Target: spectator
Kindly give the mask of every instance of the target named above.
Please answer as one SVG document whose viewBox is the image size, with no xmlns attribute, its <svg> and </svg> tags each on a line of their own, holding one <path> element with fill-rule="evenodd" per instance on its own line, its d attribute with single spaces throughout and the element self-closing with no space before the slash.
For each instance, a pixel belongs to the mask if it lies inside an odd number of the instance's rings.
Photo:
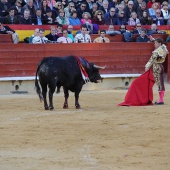
<svg viewBox="0 0 170 170">
<path fill-rule="evenodd" d="M 68 30 L 68 37 L 72 39 L 73 43 L 74 41 L 73 28 L 73 26 L 72 25 L 68 25 L 67 32 Z"/>
<path fill-rule="evenodd" d="M 157 25 L 153 23 L 154 24 L 152 24 L 150 29 L 148 29 L 147 33 L 148 35 L 157 34 L 165 34 L 167 32 L 163 31 L 157 29 Z"/>
<path fill-rule="evenodd" d="M 101 10 L 97 10 L 95 13 L 93 18 L 92 21 L 93 24 L 104 25 L 105 24 L 104 19 L 104 15 L 102 11 Z"/>
<path fill-rule="evenodd" d="M 30 15 L 30 11 L 27 9 L 25 9 L 24 12 L 23 16 L 21 16 L 19 20 L 19 24 L 31 25 L 32 24 L 32 20 Z"/>
<path fill-rule="evenodd" d="M 136 26 L 136 28 L 131 32 L 134 34 L 141 34 L 142 28 L 142 27 L 141 23 L 137 23 Z"/>
<path fill-rule="evenodd" d="M 118 12 L 118 17 L 117 24 L 120 25 L 127 25 L 127 21 L 125 16 L 123 15 L 125 14 L 123 10 Z"/>
<path fill-rule="evenodd" d="M 100 8 L 104 5 L 103 4 L 102 0 L 96 0 L 96 3 L 98 7 L 97 9 L 102 9 Z"/>
<path fill-rule="evenodd" d="M 57 17 L 56 18 L 56 22 L 63 25 L 69 25 L 69 20 L 66 16 L 65 18 L 65 14 L 64 10 L 61 9 L 59 12 L 59 16 Z"/>
<path fill-rule="evenodd" d="M 61 0 L 63 7 L 64 8 L 66 8 L 68 5 L 67 0 Z"/>
<path fill-rule="evenodd" d="M 44 44 L 48 42 L 48 40 L 45 36 L 45 34 L 44 36 L 45 30 L 42 28 L 40 28 L 39 31 L 39 35 L 35 36 L 32 40 L 32 43 L 35 44 Z"/>
<path fill-rule="evenodd" d="M 128 7 L 128 0 L 122 0 L 121 3 L 122 4 L 126 7 L 127 5 Z"/>
<path fill-rule="evenodd" d="M 46 15 L 45 15 L 47 18 L 47 24 L 50 25 L 54 25 L 55 23 L 55 18 L 53 18 L 52 11 L 50 8 L 46 10 Z"/>
<path fill-rule="evenodd" d="M 59 38 L 58 38 L 57 42 L 60 43 L 72 43 L 73 42 L 71 38 L 68 37 L 68 31 L 67 30 L 63 30 L 63 36 Z"/>
<path fill-rule="evenodd" d="M 86 25 L 82 25 L 81 28 L 81 33 L 77 34 L 75 37 L 75 41 L 73 42 L 78 43 L 91 43 L 91 37 L 90 36 L 87 32 L 88 30 Z"/>
<path fill-rule="evenodd" d="M 113 8 L 110 8 L 109 12 L 107 12 L 104 16 L 104 20 L 106 25 L 117 25 L 118 24 L 117 21 L 118 19 L 116 18 L 118 18 L 116 13 L 114 12 L 116 12 L 115 8 L 111 7 Z"/>
<path fill-rule="evenodd" d="M 134 26 L 135 25 L 138 23 L 140 23 L 140 21 L 137 17 L 137 16 L 136 12 L 132 12 L 131 15 L 131 16 L 128 21 L 128 25 Z"/>
<path fill-rule="evenodd" d="M 148 17 L 149 15 L 149 11 L 146 6 L 146 2 L 144 1 L 140 4 L 142 5 L 138 7 L 137 12 L 137 16 L 140 20 L 143 16 L 143 12 L 146 12 Z"/>
<path fill-rule="evenodd" d="M 6 0 L 0 0 L 0 7 L 1 15 L 4 17 L 8 15 L 9 14 L 8 10 L 11 6 L 9 2 Z"/>
<path fill-rule="evenodd" d="M 91 8 L 90 12 L 92 16 L 92 19 L 94 17 L 95 13 L 98 9 L 98 7 L 97 3 L 93 3 L 92 10 Z"/>
<path fill-rule="evenodd" d="M 60 10 L 64 10 L 63 4 L 59 1 L 58 1 L 53 8 L 54 13 L 54 17 L 58 17 L 59 16 L 59 12 Z"/>
<path fill-rule="evenodd" d="M 153 23 L 155 23 L 157 25 L 164 25 L 164 19 L 161 15 L 161 10 L 159 9 L 156 10 L 156 15 L 153 19 Z"/>
<path fill-rule="evenodd" d="M 144 0 L 134 0 L 134 4 L 133 7 L 135 12 L 137 13 L 138 9 L 141 5 L 143 1 Z"/>
<path fill-rule="evenodd" d="M 150 9 L 148 8 L 152 8 L 152 6 L 154 3 L 158 3 L 159 7 L 162 6 L 159 4 L 161 3 L 157 1 L 159 0 L 149 0 L 147 4 L 147 8 Z"/>
<path fill-rule="evenodd" d="M 82 15 L 82 19 L 80 20 L 81 24 L 88 24 L 86 23 L 91 24 L 92 23 L 91 18 L 90 20 L 91 16 L 90 13 L 86 12 L 85 11 Z"/>
<path fill-rule="evenodd" d="M 118 31 L 114 30 L 114 26 L 113 25 L 109 25 L 108 30 L 106 30 L 106 34 L 109 35 L 113 36 L 113 35 L 117 34 L 121 34 L 120 31 Z"/>
<path fill-rule="evenodd" d="M 74 3 L 72 1 L 70 2 L 69 2 L 68 6 L 65 8 L 64 9 L 65 15 L 68 19 L 70 17 L 73 10 L 76 10 L 75 7 Z"/>
<path fill-rule="evenodd" d="M 95 38 L 93 42 L 94 43 L 109 43 L 110 42 L 109 38 L 106 37 L 105 34 L 106 36 L 106 31 L 104 30 L 100 30 L 100 37 Z"/>
<path fill-rule="evenodd" d="M 140 20 L 140 23 L 143 25 L 151 25 L 153 23 L 153 19 L 150 17 L 149 17 L 147 12 L 145 11 L 143 11 L 143 14 Z"/>
<path fill-rule="evenodd" d="M 34 37 L 39 36 L 39 28 L 37 28 L 34 30 L 34 34 L 33 35 L 29 37 L 28 42 L 29 40 L 29 44 L 32 44 L 32 41 Z"/>
<path fill-rule="evenodd" d="M 41 11 L 41 9 L 36 9 L 36 14 L 33 18 L 32 16 L 32 23 L 35 25 L 42 25 L 47 24 L 48 20 L 48 19 L 47 15 L 44 16 Z"/>
<path fill-rule="evenodd" d="M 22 0 L 16 0 L 15 5 L 13 7 L 15 10 L 15 15 L 19 18 L 21 15 L 22 17 L 22 11 L 24 11 L 22 5 Z"/>
<path fill-rule="evenodd" d="M 57 42 L 58 38 L 59 38 L 56 34 L 56 30 L 55 26 L 51 26 L 50 29 L 50 33 L 45 36 L 47 39 L 53 42 Z"/>
<path fill-rule="evenodd" d="M 49 8 L 50 6 L 51 10 L 53 10 L 53 9 L 56 5 L 56 1 L 54 0 L 47 0 L 47 4 Z M 60 2 L 60 4 L 61 4 L 61 3 Z"/>
<path fill-rule="evenodd" d="M 92 7 L 93 4 L 91 0 L 85 0 L 86 5 L 87 7 L 86 8 L 86 12 L 89 12 L 90 14 L 90 10 L 92 9 Z"/>
<path fill-rule="evenodd" d="M 75 10 L 73 10 L 71 14 L 71 17 L 69 17 L 69 21 L 70 25 L 81 25 L 81 23 L 78 17 L 77 16 L 77 11 Z"/>
<path fill-rule="evenodd" d="M 82 19 L 82 15 L 85 11 L 86 13 L 86 7 L 87 7 L 86 3 L 82 2 L 80 6 L 77 10 L 77 15 L 79 19 Z"/>
<path fill-rule="evenodd" d="M 130 32 L 131 31 L 127 30 L 125 25 L 122 25 L 120 26 L 118 31 L 122 34 L 126 32 Z"/>
<path fill-rule="evenodd" d="M 102 6 L 98 8 L 100 9 L 98 10 L 102 10 L 105 16 L 106 13 L 109 13 L 109 7 L 108 6 L 109 4 L 107 0 L 103 0 Z"/>
<path fill-rule="evenodd" d="M 12 6 L 9 10 L 9 15 L 4 18 L 4 24 L 19 24 L 19 21 L 17 16 L 15 16 L 15 10 Z"/>
<path fill-rule="evenodd" d="M 14 30 L 13 30 L 8 26 L 3 26 L 2 20 L 0 18 L 0 34 L 11 34 L 12 36 L 13 43 L 16 44 L 19 42 L 19 37 L 17 33 L 16 34 Z"/>
<path fill-rule="evenodd" d="M 36 11 L 35 7 L 33 3 L 33 0 L 27 0 L 27 4 L 25 6 L 24 4 L 23 10 L 28 9 L 30 11 L 30 15 L 32 18 L 36 16 Z"/>
<path fill-rule="evenodd" d="M 119 4 L 117 8 L 116 9 L 116 13 L 118 13 L 120 11 L 124 11 L 125 7 L 125 5 L 123 4 Z"/>
<path fill-rule="evenodd" d="M 46 0 L 42 0 L 41 7 L 41 9 L 43 16 L 46 16 L 47 9 L 48 11 L 52 11 L 51 8 L 47 5 L 47 1 Z"/>
<path fill-rule="evenodd" d="M 168 9 L 168 2 L 164 1 L 162 4 L 162 10 L 161 8 L 162 15 L 164 19 L 164 24 L 167 25 L 168 18 L 169 20 L 170 18 L 170 13 Z"/>
<path fill-rule="evenodd" d="M 153 20 L 156 16 L 156 10 L 160 8 L 159 7 L 158 3 L 153 3 L 152 7 L 150 8 L 149 9 L 149 16 L 153 18 Z"/>
<path fill-rule="evenodd" d="M 136 42 L 150 42 L 150 38 L 147 36 L 147 32 L 146 29 L 142 29 L 140 35 L 136 38 Z M 152 39 L 151 38 L 151 40 L 152 40 Z"/>
<path fill-rule="evenodd" d="M 63 36 L 62 32 L 63 26 L 62 24 L 57 24 L 57 26 L 56 33 L 58 37 L 59 37 Z"/>
<path fill-rule="evenodd" d="M 35 8 L 35 11 L 37 9 L 41 9 L 42 5 L 42 0 L 33 0 L 33 4 Z"/>
<path fill-rule="evenodd" d="M 131 0 L 128 1 L 128 6 L 126 6 L 124 10 L 126 19 L 128 21 L 131 16 L 131 13 L 134 12 L 135 12 L 133 5 L 134 5 L 133 1 Z"/>
</svg>

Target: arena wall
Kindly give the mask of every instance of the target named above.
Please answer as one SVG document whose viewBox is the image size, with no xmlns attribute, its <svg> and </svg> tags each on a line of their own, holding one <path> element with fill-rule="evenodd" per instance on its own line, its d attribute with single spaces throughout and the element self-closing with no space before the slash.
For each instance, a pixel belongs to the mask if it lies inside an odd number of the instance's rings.
<svg viewBox="0 0 170 170">
<path fill-rule="evenodd" d="M 107 66 L 105 70 L 101 70 L 101 73 L 104 79 L 104 84 L 107 79 L 107 84 L 106 88 L 119 87 L 124 87 L 129 86 L 132 80 L 144 72 L 144 67 L 146 63 L 150 57 L 152 50 L 153 52 L 154 47 L 152 43 L 132 43 L 117 43 L 115 42 L 107 44 L 44 44 L 39 44 L 35 45 L 31 44 L 0 44 L 0 80 L 4 87 L 11 90 L 17 90 L 18 88 L 22 89 L 25 82 L 33 83 L 37 65 L 39 61 L 45 57 L 52 56 L 61 56 L 74 55 L 83 57 L 89 61 L 101 66 L 105 65 Z M 165 71 L 167 74 L 167 80 L 170 84 L 170 70 L 168 66 L 170 66 L 169 55 L 164 65 L 165 67 Z M 93 85 L 93 89 L 105 86 L 101 83 L 99 86 Z M 116 79 L 119 79 L 117 85 L 112 82 Z M 88 84 L 86 87 L 88 89 L 92 87 Z M 170 46 L 168 43 L 168 48 L 170 52 Z M 9 87 L 7 88 L 8 85 L 5 83 L 9 82 Z"/>
</svg>

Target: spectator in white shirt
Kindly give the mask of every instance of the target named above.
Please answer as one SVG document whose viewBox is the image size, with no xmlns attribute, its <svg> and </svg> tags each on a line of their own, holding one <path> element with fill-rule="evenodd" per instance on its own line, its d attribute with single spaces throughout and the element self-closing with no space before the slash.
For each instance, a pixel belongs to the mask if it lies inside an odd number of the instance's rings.
<svg viewBox="0 0 170 170">
<path fill-rule="evenodd" d="M 33 44 L 44 44 L 48 42 L 48 38 L 46 38 L 44 34 L 45 32 L 46 31 L 42 28 L 40 28 L 39 31 L 39 35 L 34 37 L 32 41 Z"/>
<path fill-rule="evenodd" d="M 59 43 L 72 43 L 73 42 L 71 38 L 68 37 L 68 31 L 67 30 L 63 30 L 63 36 L 58 38 L 57 41 Z"/>
</svg>

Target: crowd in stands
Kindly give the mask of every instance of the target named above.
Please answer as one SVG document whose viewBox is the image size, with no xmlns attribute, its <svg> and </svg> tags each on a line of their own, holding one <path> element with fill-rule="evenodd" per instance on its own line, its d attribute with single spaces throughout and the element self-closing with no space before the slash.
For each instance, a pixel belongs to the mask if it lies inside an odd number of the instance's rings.
<svg viewBox="0 0 170 170">
<path fill-rule="evenodd" d="M 90 34 L 98 33 L 99 25 L 108 25 L 109 29 L 107 30 L 100 30 L 101 40 L 99 40 L 103 42 L 103 35 L 106 34 L 113 35 L 118 34 L 122 34 L 130 32 L 126 29 L 126 25 L 133 26 L 137 28 L 131 33 L 136 34 L 140 34 L 141 37 L 148 35 L 151 35 L 155 33 L 164 33 L 156 29 L 158 25 L 170 25 L 170 1 L 158 0 L 92 0 L 0 0 L 0 23 L 5 24 L 13 24 L 36 25 L 57 25 L 57 29 L 55 26 L 51 26 L 50 30 L 50 34 L 53 35 L 54 33 L 54 28 L 57 33 L 57 37 L 48 38 L 50 37 L 50 35 L 45 38 L 44 33 L 45 30 L 41 29 L 36 29 L 32 38 L 29 42 L 34 43 L 59 42 L 67 43 L 76 42 L 74 43 L 86 42 L 91 42 Z M 62 30 L 62 25 L 66 25 L 70 28 L 77 25 L 82 25 L 80 30 L 74 38 L 71 30 Z M 150 25 L 151 29 L 146 31 L 146 30 L 142 28 L 142 25 Z M 119 25 L 120 30 L 114 30 L 114 25 Z M 35 32 L 39 32 L 38 35 L 40 38 L 36 39 L 37 36 Z M 149 41 L 147 36 L 145 43 Z M 98 40 L 94 41 L 98 43 Z M 41 38 L 44 37 L 44 40 Z"/>
<path fill-rule="evenodd" d="M 74 25 L 78 25 L 86 23 L 90 24 L 107 25 L 135 25 L 140 22 L 143 25 L 151 25 L 153 22 L 157 25 L 170 25 L 170 5 L 168 1 L 156 0 L 109 0 L 0 0 L 0 17 L 4 24 L 27 24 L 38 25 L 51 24 Z"/>
</svg>

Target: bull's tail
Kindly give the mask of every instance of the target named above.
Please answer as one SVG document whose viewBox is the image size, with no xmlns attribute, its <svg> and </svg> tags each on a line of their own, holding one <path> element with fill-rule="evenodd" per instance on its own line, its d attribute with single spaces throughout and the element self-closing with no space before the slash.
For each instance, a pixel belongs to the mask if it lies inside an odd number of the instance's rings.
<svg viewBox="0 0 170 170">
<path fill-rule="evenodd" d="M 41 64 L 41 61 L 38 66 L 36 71 L 35 84 L 35 88 L 40 100 L 40 101 L 44 100 L 41 90 L 41 89 L 38 82 L 37 76 L 39 69 L 39 68 Z"/>
</svg>

